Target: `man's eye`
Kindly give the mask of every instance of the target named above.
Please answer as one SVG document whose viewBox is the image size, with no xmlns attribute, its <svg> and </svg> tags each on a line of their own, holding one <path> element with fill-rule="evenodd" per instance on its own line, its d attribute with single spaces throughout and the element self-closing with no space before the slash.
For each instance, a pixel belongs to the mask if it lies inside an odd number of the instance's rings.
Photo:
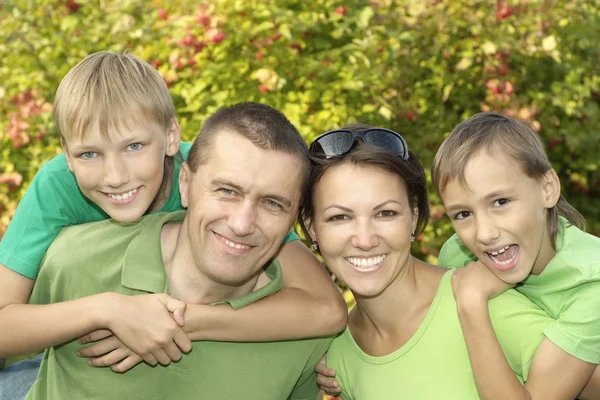
<svg viewBox="0 0 600 400">
<path fill-rule="evenodd" d="M 97 153 L 95 152 L 85 152 L 81 154 L 80 157 L 81 158 L 85 160 L 91 159 L 96 157 L 97 155 Z"/>
<path fill-rule="evenodd" d="M 127 146 L 127 148 L 128 150 L 135 151 L 139 150 L 144 146 L 140 143 L 134 143 Z"/>
<path fill-rule="evenodd" d="M 276 210 L 282 209 L 281 205 L 275 201 L 273 200 L 266 200 L 266 203 L 268 207 L 274 209 L 278 209 Z"/>
<path fill-rule="evenodd" d="M 220 188 L 216 191 L 226 196 L 230 196 L 234 194 L 234 191 L 230 189 L 226 188 Z"/>
</svg>

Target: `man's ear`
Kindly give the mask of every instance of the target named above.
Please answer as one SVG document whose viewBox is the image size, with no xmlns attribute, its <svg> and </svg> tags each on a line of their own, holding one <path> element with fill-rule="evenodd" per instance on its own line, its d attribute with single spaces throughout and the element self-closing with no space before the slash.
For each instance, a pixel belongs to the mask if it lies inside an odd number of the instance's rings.
<svg viewBox="0 0 600 400">
<path fill-rule="evenodd" d="M 180 127 L 176 118 L 173 118 L 170 126 L 167 132 L 166 155 L 171 156 L 175 156 L 180 149 L 181 137 L 181 131 Z"/>
<path fill-rule="evenodd" d="M 73 172 L 72 164 L 72 160 L 65 141 L 63 137 L 61 135 L 60 142 L 61 146 L 65 154 L 66 159 L 68 167 L 71 172 Z"/>
<path fill-rule="evenodd" d="M 186 208 L 188 207 L 189 193 L 189 189 L 190 185 L 189 180 L 191 179 L 192 173 L 187 162 L 183 162 L 180 168 L 179 177 L 179 187 L 182 207 Z"/>
<path fill-rule="evenodd" d="M 544 207 L 549 209 L 554 207 L 558 202 L 560 198 L 561 192 L 561 188 L 560 181 L 554 169 L 551 168 L 544 176 L 542 180 Z"/>
</svg>

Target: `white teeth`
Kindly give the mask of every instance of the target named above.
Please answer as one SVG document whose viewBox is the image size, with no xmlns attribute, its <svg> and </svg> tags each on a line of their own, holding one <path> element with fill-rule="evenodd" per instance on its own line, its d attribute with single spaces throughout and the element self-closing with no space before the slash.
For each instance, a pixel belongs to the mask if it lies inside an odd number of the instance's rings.
<svg viewBox="0 0 600 400">
<path fill-rule="evenodd" d="M 137 188 L 128 192 L 120 194 L 111 194 L 109 193 L 107 194 L 109 197 L 118 201 L 125 200 L 129 198 L 134 195 L 137 191 Z"/>
<path fill-rule="evenodd" d="M 498 256 L 496 255 L 501 254 L 503 253 L 507 250 L 508 250 L 510 246 L 505 246 L 505 247 L 496 251 L 490 252 L 488 253 L 491 254 L 493 256 Z"/>
<path fill-rule="evenodd" d="M 356 267 L 360 268 L 371 267 L 375 265 L 378 265 L 382 263 L 386 257 L 385 253 L 384 255 L 366 258 L 362 257 L 349 257 L 345 259 Z"/>
<path fill-rule="evenodd" d="M 231 241 L 223 237 L 225 243 L 229 246 L 233 248 L 240 249 L 249 249 L 250 247 L 250 246 L 239 244 Z"/>
</svg>

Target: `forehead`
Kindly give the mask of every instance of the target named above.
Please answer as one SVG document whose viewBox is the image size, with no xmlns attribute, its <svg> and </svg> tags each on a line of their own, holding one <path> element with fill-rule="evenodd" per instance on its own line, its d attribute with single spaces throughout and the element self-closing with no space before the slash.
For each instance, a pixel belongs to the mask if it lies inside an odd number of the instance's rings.
<svg viewBox="0 0 600 400">
<path fill-rule="evenodd" d="M 316 206 L 327 203 L 342 203 L 358 205 L 374 202 L 380 202 L 383 198 L 387 199 L 392 198 L 398 201 L 408 201 L 406 185 L 403 179 L 398 175 L 377 167 L 364 166 L 345 163 L 330 167 L 325 172 L 317 184 L 315 190 L 315 200 Z"/>
<path fill-rule="evenodd" d="M 205 180 L 211 181 L 220 180 L 227 180 L 239 186 L 246 191 L 261 195 L 274 194 L 298 201 L 301 189 L 302 165 L 300 159 L 294 155 L 279 151 L 260 148 L 244 137 L 227 129 L 215 133 L 205 164 L 199 166 L 198 170 L 203 172 Z"/>
<path fill-rule="evenodd" d="M 89 144 L 121 142 L 124 139 L 142 138 L 149 135 L 158 134 L 162 134 L 164 130 L 155 120 L 139 115 L 131 115 L 127 118 L 118 118 L 107 120 L 98 118 L 91 120 L 84 124 L 83 123 L 69 135 L 65 135 L 64 139 L 67 144 Z"/>
</svg>

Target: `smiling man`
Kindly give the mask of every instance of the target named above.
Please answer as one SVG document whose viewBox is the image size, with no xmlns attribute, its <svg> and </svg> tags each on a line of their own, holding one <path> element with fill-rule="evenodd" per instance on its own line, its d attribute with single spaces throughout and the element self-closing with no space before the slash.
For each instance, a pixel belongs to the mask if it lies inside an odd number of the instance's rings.
<svg viewBox="0 0 600 400">
<path fill-rule="evenodd" d="M 31 298 L 32 302 L 42 304 L 66 301 L 103 292 L 115 292 L 127 295 L 154 293 L 167 293 L 189 304 L 221 304 L 225 302 L 237 309 L 277 292 L 283 285 L 281 267 L 273 258 L 295 219 L 303 187 L 309 171 L 306 145 L 297 131 L 282 114 L 270 107 L 252 103 L 241 103 L 218 111 L 206 121 L 188 156 L 188 162 L 182 166 L 180 177 L 181 200 L 188 212 L 150 214 L 136 224 L 105 221 L 65 228 L 48 250 Z M 38 378 L 26 399 L 37 399 L 193 398 L 218 399 L 314 399 L 319 395 L 314 368 L 332 340 L 325 338 L 258 343 L 214 342 L 210 341 L 194 342 L 192 350 L 179 361 L 165 367 L 141 364 L 124 374 L 117 374 L 106 368 L 90 368 L 85 359 L 77 356 L 78 343 L 73 341 L 46 349 Z M 85 252 L 74 250 L 85 247 Z"/>
</svg>

